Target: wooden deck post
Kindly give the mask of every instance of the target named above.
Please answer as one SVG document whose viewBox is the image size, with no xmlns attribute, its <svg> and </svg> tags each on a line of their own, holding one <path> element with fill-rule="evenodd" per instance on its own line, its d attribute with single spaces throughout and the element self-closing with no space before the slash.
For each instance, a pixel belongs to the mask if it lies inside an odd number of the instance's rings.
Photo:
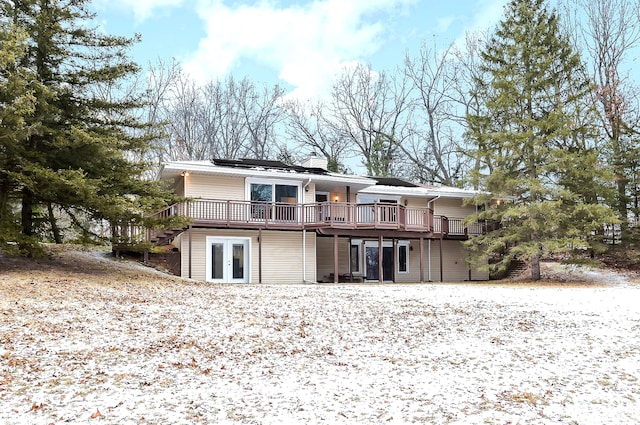
<svg viewBox="0 0 640 425">
<path fill-rule="evenodd" d="M 424 283 L 424 239 L 421 235 L 420 240 L 420 283 Z"/>
<path fill-rule="evenodd" d="M 188 231 L 188 278 L 191 279 L 192 277 L 192 226 L 190 225 L 189 224 Z"/>
<path fill-rule="evenodd" d="M 334 283 L 339 283 L 339 265 L 338 244 L 338 236 L 336 233 L 334 236 L 334 248 L 333 246 L 334 254 Z"/>
<path fill-rule="evenodd" d="M 396 283 L 397 275 L 396 277 L 396 272 L 398 269 L 398 258 L 397 239 L 393 237 L 392 242 L 393 258 L 394 260 L 393 265 L 392 278 L 392 282 Z"/>
<path fill-rule="evenodd" d="M 258 230 L 258 270 L 259 276 L 258 283 L 262 284 L 262 230 L 260 227 Z"/>
<path fill-rule="evenodd" d="M 443 282 L 443 238 L 442 234 L 441 234 L 439 246 L 440 256 L 439 254 L 440 260 L 440 282 Z"/>
<path fill-rule="evenodd" d="M 384 280 L 383 271 L 383 236 L 379 234 L 379 238 L 378 265 L 379 281 L 381 284 Z"/>
<path fill-rule="evenodd" d="M 353 276 L 352 257 L 352 238 L 353 237 L 349 236 L 348 252 L 349 272 L 350 279 L 350 283 L 353 283 Z"/>
<path fill-rule="evenodd" d="M 346 186 L 346 192 L 347 212 L 346 223 L 351 223 L 352 216 L 351 201 L 351 190 L 350 186 Z M 349 246 L 349 250 L 351 249 Z"/>
</svg>

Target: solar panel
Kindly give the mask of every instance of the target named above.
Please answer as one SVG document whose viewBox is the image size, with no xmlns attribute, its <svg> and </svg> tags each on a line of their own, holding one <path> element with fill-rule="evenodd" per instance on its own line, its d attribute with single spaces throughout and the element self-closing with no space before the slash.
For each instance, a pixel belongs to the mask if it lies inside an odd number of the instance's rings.
<svg viewBox="0 0 640 425">
<path fill-rule="evenodd" d="M 300 173 L 306 173 L 322 175 L 326 175 L 328 171 L 321 168 L 311 168 L 286 164 L 280 161 L 272 160 L 262 160 L 246 158 L 238 159 L 222 159 L 214 158 L 212 161 L 214 165 L 218 166 L 238 168 L 244 168 L 248 169 L 257 168 L 271 169 L 287 171 L 294 171 Z"/>
</svg>

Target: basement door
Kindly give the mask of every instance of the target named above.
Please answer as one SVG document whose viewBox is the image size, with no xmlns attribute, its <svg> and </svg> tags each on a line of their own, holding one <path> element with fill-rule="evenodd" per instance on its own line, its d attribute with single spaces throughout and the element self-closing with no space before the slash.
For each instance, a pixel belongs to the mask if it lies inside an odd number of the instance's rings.
<svg viewBox="0 0 640 425">
<path fill-rule="evenodd" d="M 366 274 L 365 279 L 368 281 L 380 281 L 379 276 L 379 246 L 377 241 L 365 241 L 365 270 Z M 383 243 L 382 261 L 383 277 L 382 281 L 393 281 L 394 267 L 394 258 L 393 245 L 391 241 Z"/>
<path fill-rule="evenodd" d="M 233 238 L 207 237 L 206 242 L 207 269 L 206 281 L 217 283 L 249 283 L 250 238 Z"/>
</svg>

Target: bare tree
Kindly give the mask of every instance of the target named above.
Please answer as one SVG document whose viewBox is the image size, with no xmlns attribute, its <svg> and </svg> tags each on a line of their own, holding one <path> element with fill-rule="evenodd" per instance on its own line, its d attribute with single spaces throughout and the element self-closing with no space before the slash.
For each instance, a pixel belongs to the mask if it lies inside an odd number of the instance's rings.
<svg viewBox="0 0 640 425">
<path fill-rule="evenodd" d="M 166 104 L 169 98 L 169 94 L 171 89 L 176 83 L 181 74 L 180 64 L 175 60 L 167 62 L 159 58 L 155 63 L 149 63 L 146 73 L 146 81 L 143 83 L 138 82 L 137 85 L 144 86 L 141 90 L 144 94 L 145 102 L 145 107 L 142 112 L 143 116 L 141 118 L 151 125 L 148 131 L 152 142 L 151 158 L 155 163 L 160 164 L 166 160 L 173 159 L 172 150 L 172 143 L 169 132 L 167 128 Z"/>
<path fill-rule="evenodd" d="M 348 140 L 340 130 L 340 127 L 326 116 L 327 105 L 321 100 L 314 103 L 309 102 L 305 103 L 298 100 L 289 100 L 283 106 L 287 114 L 285 132 L 300 149 L 322 154 L 327 159 L 329 171 L 346 171 L 345 163 L 348 147 Z"/>
<path fill-rule="evenodd" d="M 160 61 L 149 69 L 146 94 L 148 120 L 156 125 L 158 144 L 157 154 L 159 162 L 166 160 L 205 160 L 217 157 L 232 159 L 242 157 L 267 158 L 277 154 L 277 145 L 276 128 L 281 120 L 283 113 L 278 103 L 284 91 L 277 85 L 270 88 L 265 85 L 260 91 L 247 77 L 237 81 L 232 75 L 222 80 L 212 81 L 203 86 L 199 85 L 189 76 L 183 73 L 177 61 L 170 64 Z"/>
<path fill-rule="evenodd" d="M 405 144 L 400 147 L 411 162 L 413 176 L 420 181 L 448 185 L 455 185 L 461 181 L 465 157 L 461 146 L 464 129 L 464 111 L 459 110 L 460 100 L 456 95 L 461 94 L 460 66 L 455 56 L 456 48 L 453 44 L 440 53 L 436 45 L 430 46 L 423 42 L 417 59 L 406 55 L 404 72 L 412 82 L 416 96 L 416 107 L 414 116 L 416 121 L 415 135 Z"/>
<path fill-rule="evenodd" d="M 278 142 L 276 132 L 276 126 L 282 121 L 283 115 L 283 111 L 279 106 L 279 102 L 284 94 L 284 90 L 277 85 L 270 88 L 265 85 L 260 92 L 255 85 L 245 78 L 240 83 L 235 92 L 236 100 L 242 111 L 244 119 L 244 124 L 250 135 L 248 148 L 253 158 L 260 159 L 266 159 L 272 156 L 275 152 L 273 148 L 277 146 Z"/>
<path fill-rule="evenodd" d="M 623 223 L 623 238 L 626 237 L 627 223 L 629 216 L 630 196 L 629 187 L 630 183 L 635 187 L 633 175 L 637 175 L 638 151 L 636 144 L 636 138 L 640 128 L 637 87 L 630 79 L 624 68 L 630 52 L 638 46 L 640 39 L 640 3 L 636 0 L 599 0 L 595 2 L 587 0 L 566 0 L 565 8 L 570 28 L 575 30 L 575 40 L 582 51 L 586 52 L 592 66 L 592 78 L 595 84 L 594 103 L 600 112 L 600 126 L 604 136 L 608 163 L 612 167 L 617 191 L 615 205 L 617 212 Z M 637 191 L 633 190 L 631 197 L 638 199 Z M 639 211 L 634 207 L 636 217 Z"/>
<path fill-rule="evenodd" d="M 363 156 L 363 164 L 370 175 L 391 175 L 397 163 L 399 148 L 412 134 L 411 121 L 410 85 L 405 75 L 390 75 L 385 72 L 375 73 L 370 66 L 360 64 L 355 67 L 344 71 L 338 78 L 333 87 L 331 104 L 329 106 L 330 121 L 334 123 L 350 143 L 354 152 Z"/>
<path fill-rule="evenodd" d="M 232 159 L 247 155 L 246 141 L 250 135 L 247 129 L 243 124 L 244 120 L 241 108 L 236 98 L 236 80 L 230 75 L 223 81 L 210 82 L 203 89 L 203 95 L 207 100 L 210 107 L 206 114 L 211 118 L 212 125 L 208 137 L 212 157 Z"/>
</svg>

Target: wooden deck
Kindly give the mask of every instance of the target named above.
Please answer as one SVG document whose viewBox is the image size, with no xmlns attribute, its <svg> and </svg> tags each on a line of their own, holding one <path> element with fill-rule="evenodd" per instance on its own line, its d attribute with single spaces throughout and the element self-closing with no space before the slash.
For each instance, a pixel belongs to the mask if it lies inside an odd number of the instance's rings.
<svg viewBox="0 0 640 425">
<path fill-rule="evenodd" d="M 401 232 L 406 236 L 412 234 L 416 236 L 456 238 L 464 239 L 471 235 L 483 234 L 486 227 L 479 222 L 467 227 L 462 218 L 434 216 L 433 210 L 425 207 L 412 207 L 389 203 L 354 204 L 350 203 L 328 202 L 305 204 L 298 204 L 221 200 L 196 200 L 194 201 L 175 204 L 156 214 L 157 218 L 166 218 L 172 216 L 184 216 L 192 219 L 192 226 L 210 228 L 264 229 L 275 230 L 317 230 L 322 233 L 333 233 L 348 234 L 352 232 L 391 231 Z M 153 241 L 162 238 L 158 232 L 148 238 Z M 170 235 L 171 231 L 163 234 Z"/>
</svg>

